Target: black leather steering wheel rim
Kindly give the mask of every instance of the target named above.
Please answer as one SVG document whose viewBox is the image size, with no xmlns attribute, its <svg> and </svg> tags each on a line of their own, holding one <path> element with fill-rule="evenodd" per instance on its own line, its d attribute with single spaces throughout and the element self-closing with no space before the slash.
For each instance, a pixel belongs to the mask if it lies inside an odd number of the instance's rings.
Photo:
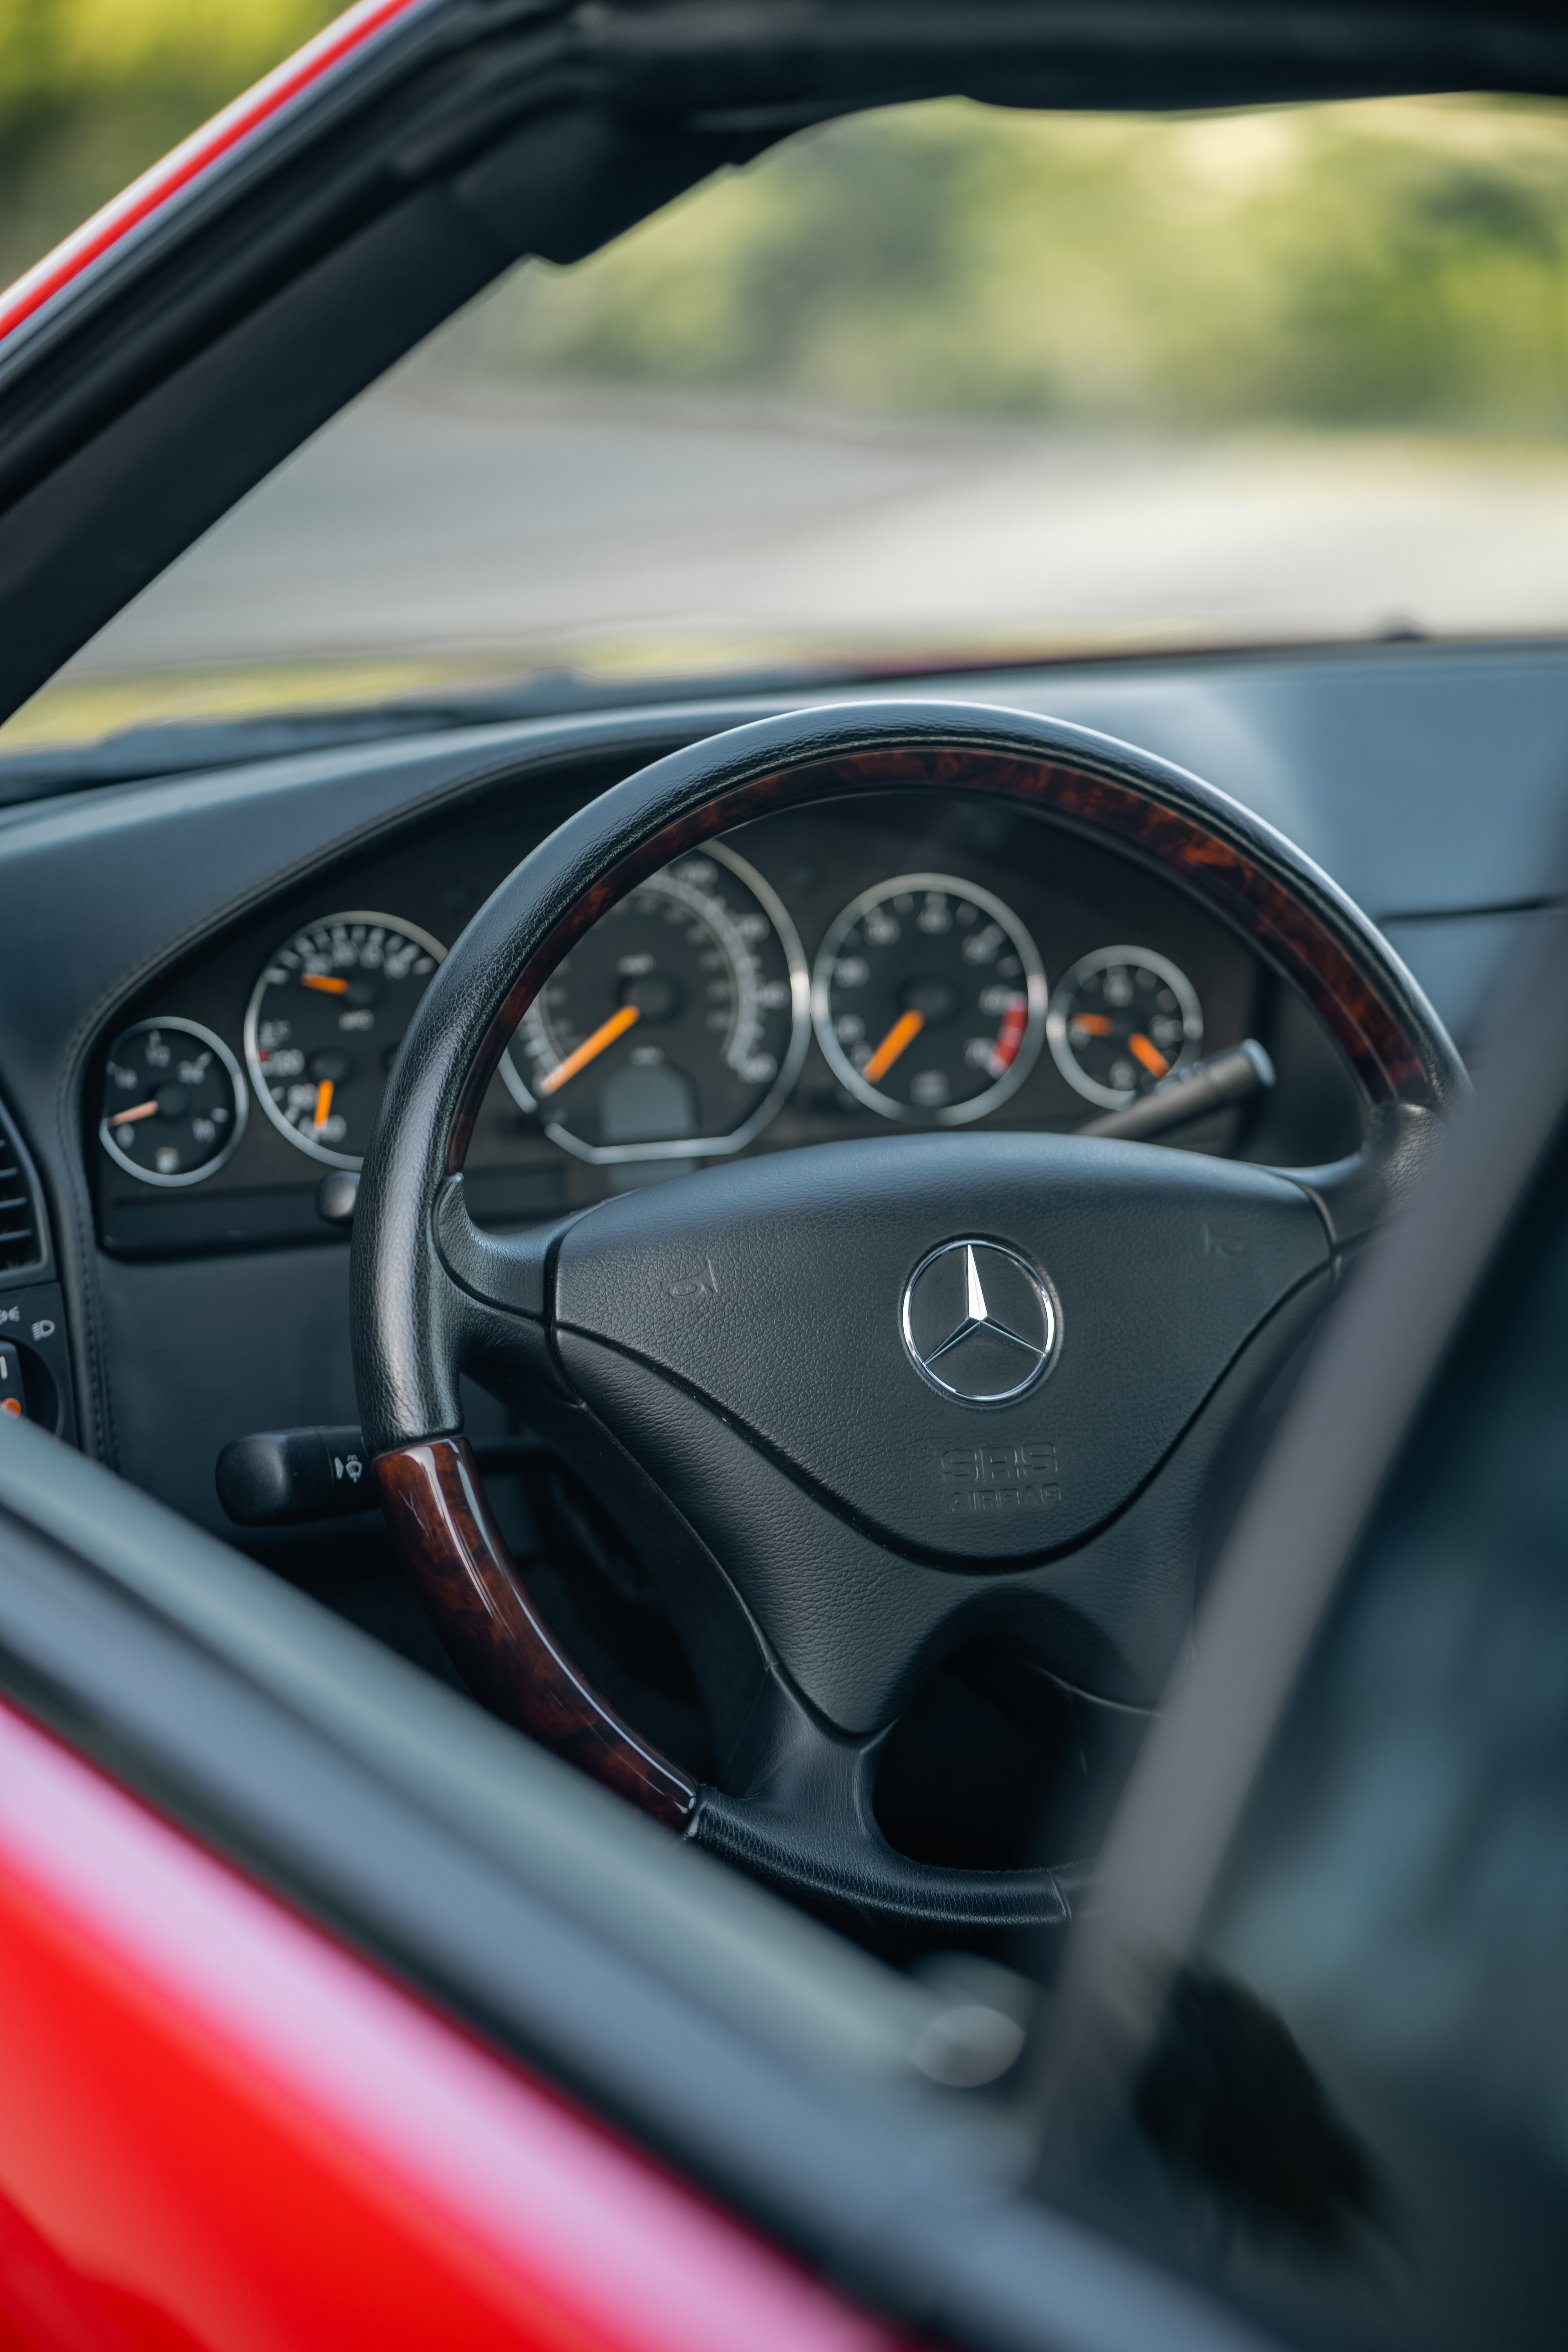
<svg viewBox="0 0 1568 2352">
<path fill-rule="evenodd" d="M 620 1418 L 617 1386 L 638 1341 L 555 1316 L 555 1294 L 586 1247 L 563 1227 L 501 1244 L 471 1226 L 462 1202 L 461 1170 L 477 1108 L 511 1033 L 554 964 L 613 902 L 683 851 L 767 811 L 831 796 L 894 790 L 993 795 L 1118 845 L 1194 892 L 1308 998 L 1347 1057 L 1363 1105 L 1363 1147 L 1334 1168 L 1288 1171 L 1291 1195 L 1314 1209 L 1325 1279 L 1292 1278 L 1297 1321 L 1327 1288 L 1327 1271 L 1415 1176 L 1446 1104 L 1467 1086 L 1462 1065 L 1435 1013 L 1381 936 L 1333 884 L 1278 834 L 1212 788 L 1151 755 L 1065 723 L 976 705 L 908 701 L 813 709 L 733 730 L 659 760 L 578 811 L 507 878 L 457 942 L 426 992 L 396 1062 L 361 1182 L 353 1241 L 353 1330 L 362 1418 L 393 1530 L 459 1664 L 485 1700 L 674 1827 L 822 1910 L 921 1926 L 999 1927 L 1066 1918 L 1071 1888 L 1053 1871 L 962 1872 L 905 1862 L 882 1841 L 870 1811 L 871 1777 L 886 1726 L 843 1720 L 759 1629 L 755 1601 L 725 1586 L 703 1686 L 725 1687 L 752 1633 L 768 1734 L 750 1749 L 740 1794 L 699 1787 L 616 1717 L 559 1649 L 505 1551 L 462 1439 L 458 1379 L 465 1368 L 529 1396 L 530 1417 L 571 1431 L 588 1475 L 626 1486 L 662 1528 L 663 1573 L 689 1633 L 706 1638 L 701 1581 L 715 1567 L 712 1543 L 690 1533 L 692 1507 L 647 1469 L 648 1447 L 622 1442 L 645 1408 L 634 1398 Z M 1105 1185 L 1134 1182 L 1148 1146 L 1121 1145 L 1096 1166 Z M 660 1409 L 700 1415 L 667 1364 Z M 991 1182 L 1006 1175 L 993 1154 L 963 1164 Z M 1282 1347 L 1295 1328 L 1282 1309 L 1269 1327 Z M 973 1564 L 931 1554 L 937 1576 Z M 599 1390 L 584 1421 L 584 1364 Z M 907 1139 L 892 1168 L 919 1172 Z M 1066 1165 L 1059 1147 L 1038 1163 L 1048 1176 Z M 918 1562 L 921 1548 L 895 1538 L 893 1550 Z"/>
</svg>

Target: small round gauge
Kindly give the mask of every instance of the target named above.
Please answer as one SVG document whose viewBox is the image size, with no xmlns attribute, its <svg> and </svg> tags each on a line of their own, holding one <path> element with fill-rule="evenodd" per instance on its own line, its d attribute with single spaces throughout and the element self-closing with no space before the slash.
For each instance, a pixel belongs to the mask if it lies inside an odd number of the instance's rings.
<svg viewBox="0 0 1568 2352">
<path fill-rule="evenodd" d="M 716 1155 L 739 1150 L 774 1115 L 796 1076 L 808 1043 L 807 983 L 803 950 L 787 912 L 764 879 L 727 846 L 712 845 L 653 875 L 611 908 L 555 969 L 521 1022 L 501 1066 L 506 1084 L 523 1108 L 542 1112 L 550 1138 L 580 1158 L 603 1163 Z"/>
<path fill-rule="evenodd" d="M 353 911 L 320 918 L 293 933 L 270 958 L 253 991 L 245 1023 L 245 1054 L 262 1108 L 292 1145 L 331 1167 L 359 1169 L 378 1116 L 388 1071 L 419 999 L 446 950 L 438 941 L 415 925 L 374 912 Z"/>
<path fill-rule="evenodd" d="M 1185 975 L 1165 957 L 1138 947 L 1118 945 L 1099 950 L 1077 961 L 1058 984 L 1047 1015 L 1047 1034 L 1055 1060 L 1070 1085 L 1084 1097 L 1105 1108 L 1121 1108 L 1197 1058 L 1203 1044 L 1204 1025 L 1198 997 Z"/>
<path fill-rule="evenodd" d="M 201 1025 L 185 1020 L 148 1020 L 133 1025 L 115 1040 L 106 1063 L 99 1136 L 104 1150 L 119 1166 L 146 1183 L 168 1187 L 190 1186 L 211 1175 L 232 1154 L 245 1129 L 249 1097 L 238 1065 L 224 1041 Z"/>
<path fill-rule="evenodd" d="M 962 1125 L 993 1111 L 1016 1090 L 1035 1061 L 1042 1041 L 1047 990 L 1038 951 L 1020 919 L 994 896 L 973 884 L 937 873 L 899 876 L 861 894 L 844 909 L 824 939 L 813 976 L 812 1008 L 818 1039 L 828 1063 L 850 1092 L 889 1118 Z"/>
</svg>

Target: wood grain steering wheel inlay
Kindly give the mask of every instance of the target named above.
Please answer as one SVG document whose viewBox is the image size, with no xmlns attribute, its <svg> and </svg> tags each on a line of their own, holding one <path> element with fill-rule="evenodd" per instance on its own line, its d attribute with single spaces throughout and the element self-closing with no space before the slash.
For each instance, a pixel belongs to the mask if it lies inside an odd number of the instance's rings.
<svg viewBox="0 0 1568 2352">
<path fill-rule="evenodd" d="M 394 1539 L 416 1565 L 426 1597 L 481 1697 L 510 1720 L 670 1827 L 680 1827 L 693 1812 L 698 1798 L 697 1785 L 642 1741 L 571 1665 L 532 1605 L 489 1508 L 467 1439 L 439 1438 L 379 1456 L 374 1467 Z"/>
</svg>

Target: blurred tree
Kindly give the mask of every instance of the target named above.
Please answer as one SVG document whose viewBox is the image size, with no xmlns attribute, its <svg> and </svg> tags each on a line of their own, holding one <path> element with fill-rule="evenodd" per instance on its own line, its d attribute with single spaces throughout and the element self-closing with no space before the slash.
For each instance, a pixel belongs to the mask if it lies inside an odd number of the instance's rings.
<svg viewBox="0 0 1568 2352">
<path fill-rule="evenodd" d="M 0 280 L 16 274 L 121 186 L 340 12 L 333 0 L 0 0 Z"/>
<path fill-rule="evenodd" d="M 693 194 L 575 269 L 525 268 L 475 315 L 468 346 L 495 373 L 742 393 L 838 407 L 1191 429 L 1255 422 L 1559 435 L 1568 424 L 1568 107 L 1463 100 L 1371 102 L 1187 120 L 1028 116 L 948 101 L 874 114 L 804 135 Z"/>
</svg>

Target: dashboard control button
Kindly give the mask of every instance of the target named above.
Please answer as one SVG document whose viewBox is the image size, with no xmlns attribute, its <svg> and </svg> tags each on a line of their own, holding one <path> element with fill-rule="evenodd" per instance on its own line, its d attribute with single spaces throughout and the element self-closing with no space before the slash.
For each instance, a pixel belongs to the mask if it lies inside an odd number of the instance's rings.
<svg viewBox="0 0 1568 2352">
<path fill-rule="evenodd" d="M 316 1203 L 318 1215 L 328 1224 L 345 1229 L 351 1226 L 357 1201 L 359 1176 L 353 1171 L 333 1170 L 323 1175 L 317 1188 Z"/>
</svg>

